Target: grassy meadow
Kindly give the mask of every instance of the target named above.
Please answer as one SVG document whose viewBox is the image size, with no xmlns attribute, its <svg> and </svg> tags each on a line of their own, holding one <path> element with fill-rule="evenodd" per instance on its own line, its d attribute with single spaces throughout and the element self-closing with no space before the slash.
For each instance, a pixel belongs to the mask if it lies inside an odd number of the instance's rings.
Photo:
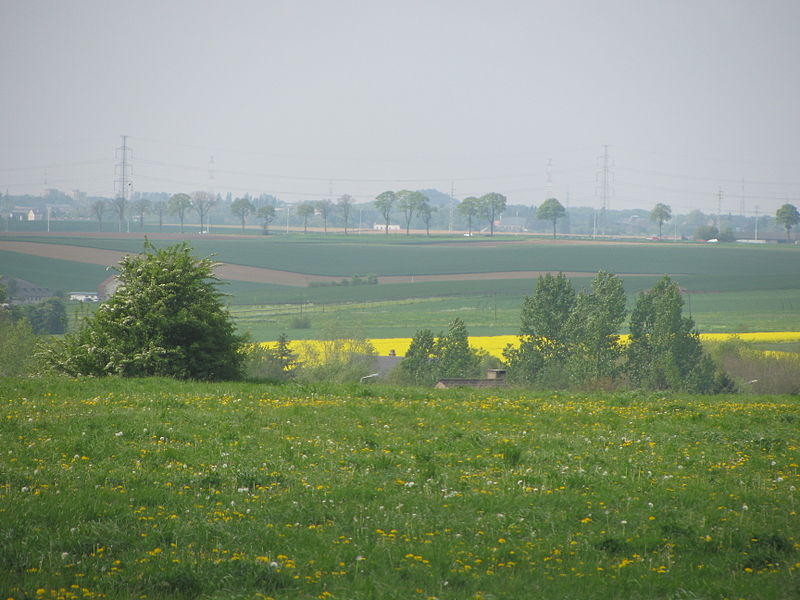
<svg viewBox="0 0 800 600">
<path fill-rule="evenodd" d="M 0 380 L 2 459 L 0 463 L 0 589 L 6 598 L 273 598 L 277 599 L 702 598 L 786 599 L 800 596 L 800 523 L 796 488 L 800 483 L 800 400 L 796 397 L 695 397 L 638 393 L 567 395 L 512 391 L 428 391 L 397 388 L 195 383 L 164 380 L 74 379 Z"/>
</svg>

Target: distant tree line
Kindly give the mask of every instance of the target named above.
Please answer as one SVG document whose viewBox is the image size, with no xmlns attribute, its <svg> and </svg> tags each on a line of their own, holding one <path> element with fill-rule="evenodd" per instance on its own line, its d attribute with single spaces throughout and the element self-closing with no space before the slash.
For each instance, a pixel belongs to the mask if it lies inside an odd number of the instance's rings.
<svg viewBox="0 0 800 600">
<path fill-rule="evenodd" d="M 726 241 L 755 236 L 755 232 L 785 231 L 787 240 L 792 240 L 793 232 L 800 223 L 800 214 L 794 204 L 783 204 L 774 215 L 749 216 L 729 214 L 706 214 L 696 209 L 684 215 L 675 215 L 667 204 L 658 203 L 650 210 L 640 209 L 608 210 L 582 206 L 567 207 L 553 197 L 523 205 L 508 205 L 505 197 L 495 192 L 464 198 L 460 201 L 435 189 L 386 191 L 372 199 L 357 199 L 349 194 L 297 203 L 283 201 L 270 194 L 235 196 L 200 190 L 189 193 L 135 192 L 129 197 L 93 197 L 76 190 L 71 196 L 57 190 L 48 190 L 44 196 L 14 196 L 0 193 L 0 229 L 7 230 L 13 226 L 9 215 L 17 205 L 37 208 L 41 212 L 46 208 L 55 219 L 91 218 L 97 222 L 97 228 L 102 231 L 107 220 L 118 231 L 153 229 L 155 220 L 160 232 L 168 220 L 185 233 L 187 220 L 207 231 L 211 224 L 236 223 L 244 232 L 251 221 L 258 224 L 264 234 L 268 234 L 277 222 L 308 232 L 310 225 L 321 228 L 325 234 L 333 226 L 348 235 L 357 223 L 362 226 L 382 223 L 386 229 L 395 217 L 407 234 L 412 229 L 465 231 L 469 237 L 476 230 L 493 235 L 498 224 L 503 230 L 561 234 L 632 236 L 653 235 L 654 227 L 658 238 L 671 237 Z"/>
</svg>

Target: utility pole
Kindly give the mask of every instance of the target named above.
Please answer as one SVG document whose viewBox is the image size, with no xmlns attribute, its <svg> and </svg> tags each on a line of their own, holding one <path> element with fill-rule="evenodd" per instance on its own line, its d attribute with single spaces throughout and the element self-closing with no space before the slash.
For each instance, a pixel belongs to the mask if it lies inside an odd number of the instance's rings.
<svg viewBox="0 0 800 600">
<path fill-rule="evenodd" d="M 117 148 L 117 158 L 118 162 L 116 166 L 118 177 L 115 181 L 117 192 L 116 201 L 117 205 L 116 209 L 118 213 L 118 230 L 122 232 L 122 220 L 125 215 L 125 209 L 130 195 L 132 184 L 130 179 L 131 173 L 131 167 L 130 162 L 131 150 L 127 144 L 127 136 L 122 134 L 122 146 Z"/>
<path fill-rule="evenodd" d="M 549 158 L 546 165 L 546 199 L 553 198 L 552 185 L 552 158 Z"/>
<path fill-rule="evenodd" d="M 717 223 L 718 233 L 721 229 L 722 203 L 723 195 L 723 191 L 721 187 L 719 187 L 717 197 L 718 202 L 717 213 Z"/>
<path fill-rule="evenodd" d="M 608 145 L 603 145 L 604 151 L 602 159 L 603 161 L 602 170 L 600 174 L 600 192 L 602 203 L 600 223 L 602 235 L 606 235 L 607 216 L 607 212 L 609 208 L 611 185 L 610 181 L 609 164 Z"/>
<path fill-rule="evenodd" d="M 130 169 L 129 158 L 131 149 L 127 145 L 127 137 L 129 136 L 122 135 L 122 146 L 117 148 L 119 176 L 117 180 L 118 186 L 118 196 L 124 200 L 128 200 L 128 189 L 130 173 Z"/>
</svg>

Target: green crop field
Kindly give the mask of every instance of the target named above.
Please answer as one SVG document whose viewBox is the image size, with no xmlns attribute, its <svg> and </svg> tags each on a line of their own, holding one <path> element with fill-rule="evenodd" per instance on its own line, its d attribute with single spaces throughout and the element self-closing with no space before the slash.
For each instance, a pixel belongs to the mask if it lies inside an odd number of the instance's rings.
<svg viewBox="0 0 800 600">
<path fill-rule="evenodd" d="M 104 266 L 58 260 L 21 253 L 4 251 L 0 249 L 0 274 L 25 280 L 54 290 L 69 291 L 94 291 L 99 283 L 110 275 Z"/>
<path fill-rule="evenodd" d="M 319 387 L 181 383 L 169 380 L 69 379 L 14 380 L 0 378 L 2 459 L 0 463 L 0 587 L 5 598 L 345 599 L 692 598 L 788 599 L 800 597 L 800 534 L 796 488 L 800 485 L 800 400 L 796 397 L 697 397 L 647 394 L 589 395 L 540 394 L 516 391 L 431 391 L 369 387 Z"/>
<path fill-rule="evenodd" d="M 795 246 L 669 243 L 551 244 L 519 237 L 477 238 L 367 235 L 359 236 L 293 234 L 263 237 L 192 238 L 190 242 L 198 256 L 214 255 L 221 262 L 348 279 L 354 275 L 442 275 L 441 281 L 350 286 L 301 287 L 234 281 L 223 287 L 238 323 L 256 340 L 275 339 L 282 331 L 297 339 L 320 337 L 333 327 L 356 330 L 371 337 L 407 337 L 423 326 L 443 330 L 454 316 L 462 317 L 473 335 L 516 333 L 522 298 L 533 290 L 535 279 L 478 280 L 447 280 L 446 275 L 508 271 L 559 271 L 587 273 L 588 277 L 573 277 L 576 288 L 585 288 L 598 268 L 622 274 L 630 305 L 638 292 L 653 285 L 659 275 L 669 273 L 685 290 L 686 309 L 703 332 L 738 332 L 800 329 L 800 250 Z M 93 289 L 108 273 L 101 267 L 2 251 L 0 255 L 0 272 L 58 289 Z M 65 234 L 46 236 L 4 235 L 7 240 L 44 242 L 134 252 L 142 250 L 141 237 L 71 237 Z M 310 320 L 308 329 L 293 328 L 300 312 Z M 155 240 L 157 246 L 175 242 Z"/>
<path fill-rule="evenodd" d="M 308 274 L 349 277 L 355 274 L 398 275 L 429 275 L 507 271 L 550 270 L 592 272 L 603 269 L 621 274 L 647 273 L 651 274 L 700 275 L 706 290 L 759 289 L 766 283 L 781 285 L 782 278 L 797 276 L 800 271 L 796 247 L 693 244 L 546 244 L 539 242 L 522 243 L 516 238 L 494 240 L 487 246 L 487 239 L 439 239 L 431 241 L 424 237 L 381 240 L 380 236 L 332 236 L 328 238 L 314 237 L 308 241 L 302 234 L 261 238 L 192 239 L 191 244 L 201 256 L 215 254 L 218 261 Z M 142 240 L 127 238 L 18 238 L 14 239 L 76 245 L 132 252 L 141 251 Z M 797 282 L 782 282 L 783 287 L 797 287 Z M 158 247 L 172 242 L 161 240 L 154 242 Z"/>
</svg>

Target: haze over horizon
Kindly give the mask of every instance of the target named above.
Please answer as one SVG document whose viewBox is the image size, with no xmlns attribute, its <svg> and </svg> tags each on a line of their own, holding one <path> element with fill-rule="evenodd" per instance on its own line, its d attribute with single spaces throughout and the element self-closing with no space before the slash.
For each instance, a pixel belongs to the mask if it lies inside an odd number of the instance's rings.
<svg viewBox="0 0 800 600">
<path fill-rule="evenodd" d="M 350 194 L 362 203 L 387 189 L 453 189 L 457 198 L 494 191 L 507 195 L 510 204 L 539 204 L 550 195 L 572 206 L 600 206 L 604 146 L 608 146 L 611 208 L 649 208 L 662 201 L 678 213 L 693 211 L 772 214 L 785 202 L 800 204 L 800 68 L 800 3 L 793 0 L 666 2 L 632 0 L 544 2 L 470 0 L 433 2 L 238 0 L 223 4 L 208 1 L 76 2 L 4 0 L 0 8 L 5 33 L 0 38 L 3 109 L 0 119 L 0 192 L 40 194 L 47 187 L 113 197 L 121 134 L 129 137 L 134 192 L 188 192 L 202 188 L 235 195 L 270 193 L 291 203 Z"/>
</svg>

